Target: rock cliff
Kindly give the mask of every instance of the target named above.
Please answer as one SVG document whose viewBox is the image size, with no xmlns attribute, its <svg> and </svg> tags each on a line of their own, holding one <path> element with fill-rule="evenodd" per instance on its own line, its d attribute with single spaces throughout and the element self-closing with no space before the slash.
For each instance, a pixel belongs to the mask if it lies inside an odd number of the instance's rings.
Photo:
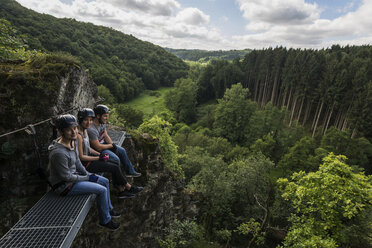
<svg viewBox="0 0 372 248">
<path fill-rule="evenodd" d="M 31 62 L 19 61 L 12 61 L 0 62 L 0 134 L 24 127 L 29 124 L 36 123 L 76 107 L 93 106 L 97 96 L 97 87 L 84 70 L 71 60 L 50 55 Z M 40 179 L 36 172 L 37 166 L 32 141 L 26 132 L 22 131 L 0 138 L 0 217 L 2 221 L 0 227 L 0 236 L 6 233 L 41 197 L 48 190 L 46 182 Z M 35 126 L 37 134 L 36 138 L 42 159 L 42 166 L 47 167 L 47 148 L 52 132 L 48 122 Z"/>
</svg>

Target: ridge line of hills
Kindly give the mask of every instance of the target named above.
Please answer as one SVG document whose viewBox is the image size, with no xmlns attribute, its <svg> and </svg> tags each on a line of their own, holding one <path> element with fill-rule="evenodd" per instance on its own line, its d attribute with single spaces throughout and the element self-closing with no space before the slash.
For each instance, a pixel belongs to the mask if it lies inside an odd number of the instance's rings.
<svg viewBox="0 0 372 248">
<path fill-rule="evenodd" d="M 102 85 L 109 90 L 118 102 L 123 102 L 135 97 L 146 89 L 156 89 L 162 86 L 171 86 L 176 79 L 186 75 L 188 67 L 186 63 L 161 47 L 126 34 L 108 27 L 98 26 L 91 23 L 85 23 L 66 18 L 57 18 L 50 15 L 38 13 L 22 6 L 14 0 L 0 0 L 0 18 L 6 19 L 25 39 L 31 49 L 47 52 L 63 52 L 68 53 L 78 58 L 83 66 L 88 69 L 89 74 L 97 85 Z"/>
</svg>

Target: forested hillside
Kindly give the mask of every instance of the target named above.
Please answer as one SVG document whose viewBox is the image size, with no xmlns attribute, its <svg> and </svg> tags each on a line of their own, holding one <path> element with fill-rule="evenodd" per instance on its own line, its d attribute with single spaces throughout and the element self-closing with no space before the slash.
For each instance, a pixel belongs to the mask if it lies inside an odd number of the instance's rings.
<svg viewBox="0 0 372 248">
<path fill-rule="evenodd" d="M 334 46 L 330 49 L 320 50 L 288 49 L 284 48 L 254 50 L 239 61 L 216 60 L 206 65 L 192 65 L 187 78 L 177 80 L 174 88 L 165 96 L 165 104 L 172 113 L 162 116 L 170 122 L 166 126 L 175 144 L 168 142 L 169 147 L 178 146 L 178 163 L 184 173 L 188 188 L 198 199 L 200 210 L 195 222 L 185 221 L 172 226 L 163 241 L 162 247 L 193 247 L 219 247 L 304 248 L 313 247 L 326 248 L 347 247 L 351 248 L 372 247 L 371 231 L 372 191 L 371 177 L 372 167 L 371 120 L 372 52 L 372 46 L 344 47 Z M 212 245 L 197 246 L 206 241 L 212 241 Z"/>
<path fill-rule="evenodd" d="M 71 19 L 59 19 L 49 15 L 37 13 L 23 7 L 14 0 L 0 0 L 0 18 L 10 21 L 12 25 L 21 34 L 23 34 L 31 49 L 53 52 L 60 51 L 69 53 L 79 58 L 81 62 L 88 70 L 94 81 L 99 85 L 104 85 L 116 99 L 119 103 L 136 96 L 145 89 L 156 89 L 160 86 L 168 86 L 173 84 L 174 80 L 185 75 L 187 67 L 187 65 L 175 56 L 170 54 L 162 48 L 151 43 L 142 41 L 130 35 L 126 35 L 118 31 L 106 27 L 94 25 L 90 23 L 84 23 Z"/>
<path fill-rule="evenodd" d="M 252 98 L 262 109 L 269 102 L 280 108 L 285 106 L 290 112 L 289 127 L 296 121 L 312 130 L 313 137 L 317 132 L 324 134 L 331 125 L 340 130 L 351 129 L 353 138 L 359 134 L 372 140 L 372 131 L 371 127 L 372 119 L 371 115 L 372 107 L 371 103 L 372 99 L 372 46 L 345 47 L 333 46 L 332 48 L 323 50 L 308 50 L 279 48 L 273 49 L 255 50 L 248 54 L 242 62 L 227 63 L 226 61 L 217 61 L 206 68 L 198 81 L 198 103 L 222 97 L 225 90 L 235 83 L 241 82 L 244 87 L 249 89 Z"/>
<path fill-rule="evenodd" d="M 213 59 L 217 59 L 232 60 L 238 58 L 242 58 L 251 51 L 253 51 L 251 49 L 237 50 L 228 50 L 224 51 L 220 50 L 216 51 L 211 51 L 195 49 L 178 49 L 164 48 L 168 51 L 180 58 L 184 60 L 196 61 L 201 62 L 205 62 L 209 61 Z"/>
</svg>

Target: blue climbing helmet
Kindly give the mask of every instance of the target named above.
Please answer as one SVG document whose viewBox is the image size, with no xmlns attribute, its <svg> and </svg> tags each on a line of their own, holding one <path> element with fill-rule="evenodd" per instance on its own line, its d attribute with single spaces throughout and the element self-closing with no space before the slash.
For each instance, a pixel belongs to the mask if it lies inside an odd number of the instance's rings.
<svg viewBox="0 0 372 248">
<path fill-rule="evenodd" d="M 109 108 L 105 105 L 99 104 L 101 105 L 97 105 L 94 109 L 94 112 L 96 116 L 99 115 L 107 114 L 110 113 L 110 112 Z"/>
<path fill-rule="evenodd" d="M 62 130 L 65 128 L 76 127 L 78 124 L 76 119 L 75 116 L 74 116 L 70 114 L 64 114 L 66 115 L 61 115 L 57 117 L 55 121 L 55 125 L 57 129 Z"/>
<path fill-rule="evenodd" d="M 90 108 L 84 108 L 80 110 L 79 109 L 77 117 L 78 119 L 79 124 L 83 122 L 82 121 L 87 117 L 91 117 L 94 118 L 95 116 L 95 112 Z"/>
</svg>

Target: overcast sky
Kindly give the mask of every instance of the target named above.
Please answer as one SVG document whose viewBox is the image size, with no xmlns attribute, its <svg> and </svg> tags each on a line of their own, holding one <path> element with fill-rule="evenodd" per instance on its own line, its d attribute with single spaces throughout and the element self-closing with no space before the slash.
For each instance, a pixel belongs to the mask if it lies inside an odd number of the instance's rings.
<svg viewBox="0 0 372 248">
<path fill-rule="evenodd" d="M 77 20 L 111 27 L 136 37 L 164 47 L 194 49 L 219 50 L 254 48 L 259 49 L 263 48 L 280 46 L 300 48 L 317 48 L 328 47 L 333 44 L 350 45 L 372 44 L 372 0 L 210 0 L 16 0 L 22 5 L 41 13 L 46 13 L 58 17 L 64 17 L 73 18 Z"/>
</svg>

